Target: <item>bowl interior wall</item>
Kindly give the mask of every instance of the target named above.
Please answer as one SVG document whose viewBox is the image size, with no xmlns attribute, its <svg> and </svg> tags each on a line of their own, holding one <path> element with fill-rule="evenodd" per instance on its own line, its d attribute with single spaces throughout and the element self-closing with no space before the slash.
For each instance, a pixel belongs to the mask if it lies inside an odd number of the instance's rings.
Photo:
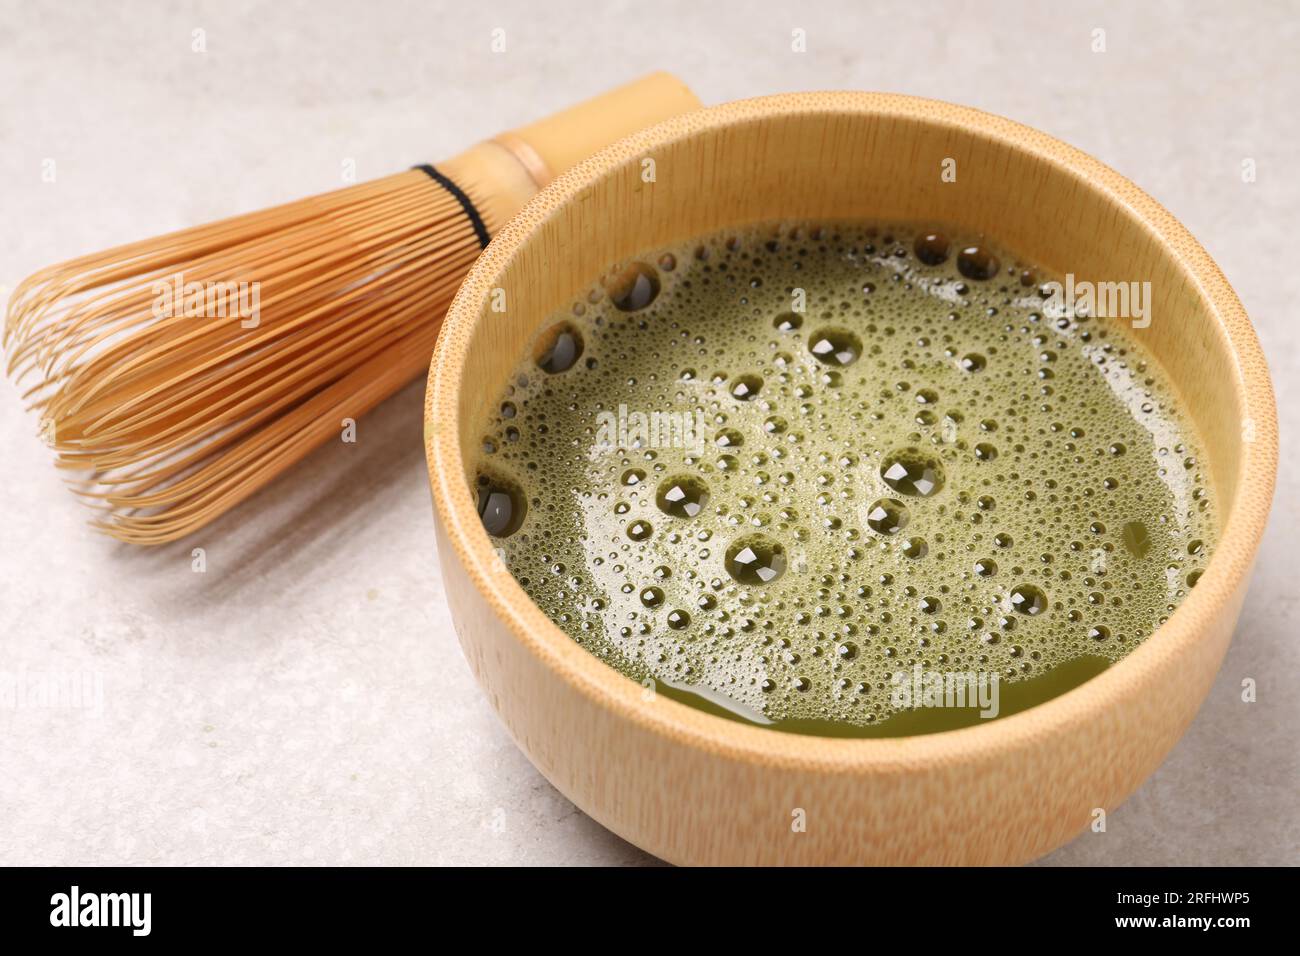
<svg viewBox="0 0 1300 956">
<path fill-rule="evenodd" d="M 1198 430 L 1225 522 L 1236 488 L 1244 415 L 1238 397 L 1239 379 L 1226 336 L 1214 320 L 1209 301 L 1179 259 L 1141 219 L 1125 195 L 1098 190 L 1067 164 L 1045 159 L 1024 148 L 1043 136 L 1011 123 L 995 134 L 936 119 L 831 108 L 745 118 L 724 127 L 696 129 L 628 154 L 614 169 L 575 190 L 571 199 L 539 221 L 527 211 L 510 229 L 538 227 L 491 283 L 504 292 L 505 311 L 495 311 L 487 301 L 472 333 L 460 402 L 460 439 L 467 470 L 505 382 L 540 327 L 558 310 L 567 310 L 615 261 L 726 227 L 777 219 L 906 221 L 950 226 L 966 235 L 981 235 L 1053 274 L 1073 273 L 1077 282 L 1151 282 L 1150 327 L 1134 332 L 1166 370 Z M 947 161 L 955 162 L 956 181 L 942 177 Z M 654 182 L 645 182 L 646 160 L 654 160 Z M 564 182 L 583 176 L 581 165 Z"/>
</svg>

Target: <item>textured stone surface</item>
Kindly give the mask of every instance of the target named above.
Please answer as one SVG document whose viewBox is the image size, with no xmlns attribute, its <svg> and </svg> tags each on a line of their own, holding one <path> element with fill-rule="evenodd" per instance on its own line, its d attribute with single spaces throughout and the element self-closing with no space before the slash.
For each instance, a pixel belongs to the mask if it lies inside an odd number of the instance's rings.
<svg viewBox="0 0 1300 956">
<path fill-rule="evenodd" d="M 654 68 L 674 69 L 708 102 L 795 89 L 885 89 L 965 102 L 1034 125 L 1088 151 L 1136 181 L 1175 213 L 1215 256 L 1251 313 L 1273 367 L 1282 421 L 1283 469 L 1274 515 L 1236 639 L 1203 712 L 1163 766 L 1110 820 L 1106 834 L 1084 836 L 1047 858 L 1048 864 L 1291 863 L 1297 859 L 1298 603 L 1291 553 L 1300 506 L 1290 437 L 1300 425 L 1300 335 L 1292 318 L 1300 287 L 1285 229 L 1300 221 L 1296 50 L 1300 31 L 1281 6 L 1090 5 L 1078 13 L 1032 4 L 986 4 L 981 20 L 903 2 L 870 19 L 859 4 L 763 5 L 736 18 L 692 3 L 626 4 L 599 14 L 517 2 L 442 14 L 423 4 L 192 4 L 150 15 L 84 2 L 39 8 L 2 0 L 0 21 L 0 286 L 63 257 L 338 186 L 345 159 L 363 179 L 431 159 Z M 420 382 L 360 422 L 358 444 L 327 446 L 269 490 L 186 543 L 149 551 L 132 550 L 87 532 L 84 512 L 60 485 L 13 385 L 0 385 L 0 478 L 7 490 L 0 557 L 0 676 L 85 671 L 103 679 L 101 711 L 0 706 L 0 863 L 654 863 L 586 818 L 536 774 L 495 720 L 460 655 L 441 592 L 420 440 Z M 1240 703 L 1242 678 L 1259 681 L 1259 702 Z M 791 29 L 806 29 L 808 53 L 790 52 Z M 190 548 L 206 548 L 208 571 L 192 573 Z M 492 28 L 506 29 L 506 53 L 489 51 Z M 1258 182 L 1241 182 L 1243 158 L 1257 161 Z M 1094 28 L 1105 29 L 1107 53 L 1091 53 Z M 207 53 L 191 52 L 193 30 L 206 30 Z M 41 181 L 45 159 L 57 161 L 57 182 Z"/>
</svg>

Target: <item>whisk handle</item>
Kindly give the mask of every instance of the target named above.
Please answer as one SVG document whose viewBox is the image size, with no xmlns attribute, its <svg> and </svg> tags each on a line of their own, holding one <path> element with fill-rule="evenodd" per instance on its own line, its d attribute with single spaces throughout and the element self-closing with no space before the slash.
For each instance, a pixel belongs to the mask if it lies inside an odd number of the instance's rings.
<svg viewBox="0 0 1300 956">
<path fill-rule="evenodd" d="M 614 89 L 536 122 L 496 137 L 495 141 L 511 150 L 525 167 L 539 189 L 572 166 L 619 139 L 671 117 L 700 108 L 701 102 L 684 83 L 670 73 L 658 71 Z"/>
<path fill-rule="evenodd" d="M 569 108 L 544 119 L 487 140 L 436 166 L 442 175 L 471 195 L 475 212 L 492 236 L 538 191 L 575 164 L 624 137 L 663 120 L 701 107 L 700 101 L 677 77 L 665 72 L 656 72 Z"/>
</svg>

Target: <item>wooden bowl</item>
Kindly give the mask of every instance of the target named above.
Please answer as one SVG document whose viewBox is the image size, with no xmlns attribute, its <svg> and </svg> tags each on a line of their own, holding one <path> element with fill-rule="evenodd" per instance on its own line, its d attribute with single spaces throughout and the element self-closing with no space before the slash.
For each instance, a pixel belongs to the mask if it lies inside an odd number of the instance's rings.
<svg viewBox="0 0 1300 956">
<path fill-rule="evenodd" d="M 602 825 L 666 861 L 695 864 L 1010 864 L 1034 859 L 1086 830 L 1098 809 L 1112 810 L 1154 770 L 1186 729 L 1207 693 L 1229 643 L 1270 504 L 1278 459 L 1273 392 L 1260 347 L 1239 300 L 1205 250 L 1168 212 L 1122 176 L 1048 135 L 976 110 L 891 94 L 828 93 L 774 96 L 697 111 L 636 134 L 571 170 L 533 199 L 491 244 L 468 276 L 446 318 L 427 381 L 426 444 L 446 592 L 465 657 L 513 738 L 552 784 Z M 1201 579 L 1167 623 L 1119 663 L 1075 690 L 1025 712 L 970 729 L 899 739 L 830 739 L 780 733 L 732 722 L 649 693 L 588 653 L 549 621 L 511 577 L 481 526 L 471 489 L 475 453 L 508 377 L 541 324 L 618 260 L 729 226 L 783 218 L 941 222 L 995 237 L 1004 247 L 1051 271 L 1094 281 L 1150 280 L 1153 322 L 1137 334 L 1165 368 L 1199 431 L 1222 520 L 1219 542 Z M 957 182 L 941 179 L 944 159 L 956 159 Z M 491 311 L 493 290 L 504 290 L 506 312 Z M 642 180 L 646 158 L 654 160 L 655 182 Z"/>
</svg>

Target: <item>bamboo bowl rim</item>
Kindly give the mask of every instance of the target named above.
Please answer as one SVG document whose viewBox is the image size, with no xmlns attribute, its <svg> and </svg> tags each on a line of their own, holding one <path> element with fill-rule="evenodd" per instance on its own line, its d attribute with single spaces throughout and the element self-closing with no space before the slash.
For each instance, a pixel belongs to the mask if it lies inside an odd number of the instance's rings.
<svg viewBox="0 0 1300 956">
<path fill-rule="evenodd" d="M 618 142 L 571 169 L 539 193 L 495 238 L 470 271 L 446 315 L 430 368 L 425 406 L 425 443 L 433 499 L 449 542 L 472 583 L 517 640 L 556 677 L 611 714 L 677 744 L 775 769 L 850 774 L 901 774 L 920 767 L 997 758 L 1096 719 L 1121 700 L 1153 690 L 1161 664 L 1190 650 L 1201 638 L 1208 623 L 1234 598 L 1250 571 L 1271 503 L 1278 456 L 1277 420 L 1272 388 L 1261 348 L 1240 301 L 1208 253 L 1168 211 L 1123 176 L 1079 150 L 1034 129 L 976 109 L 899 94 L 840 92 L 787 94 L 738 101 L 681 115 Z M 892 738 L 842 739 L 784 733 L 731 721 L 657 695 L 652 706 L 646 705 L 642 686 L 599 660 L 555 626 L 507 572 L 480 522 L 469 486 L 457 426 L 462 388 L 476 386 L 462 379 L 473 327 L 515 255 L 557 211 L 580 196 L 590 184 L 672 142 L 738 124 L 809 114 L 879 116 L 929 123 L 985 138 L 1008 149 L 1029 152 L 1087 190 L 1100 191 L 1122 206 L 1184 269 L 1217 327 L 1220 344 L 1232 357 L 1233 389 L 1255 428 L 1254 441 L 1243 441 L 1233 499 L 1220 502 L 1219 542 L 1199 581 L 1167 621 L 1123 659 L 1079 687 L 1028 710 L 977 726 L 927 735 Z"/>
</svg>

